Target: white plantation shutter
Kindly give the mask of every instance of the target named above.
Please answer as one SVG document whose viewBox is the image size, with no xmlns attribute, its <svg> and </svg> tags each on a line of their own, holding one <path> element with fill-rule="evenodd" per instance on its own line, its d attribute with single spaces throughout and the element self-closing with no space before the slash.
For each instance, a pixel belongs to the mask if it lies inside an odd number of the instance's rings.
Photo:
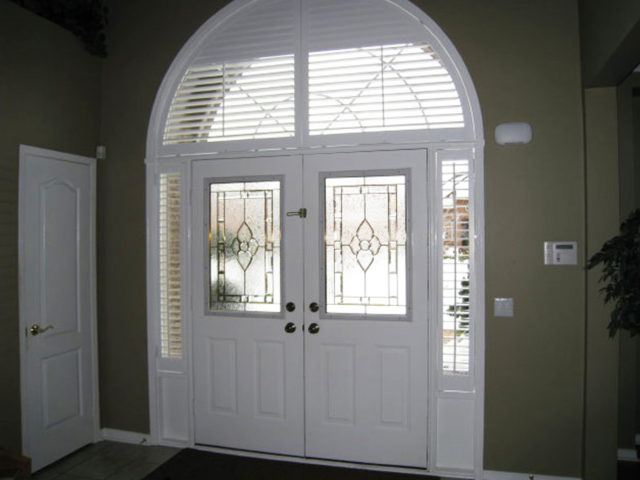
<svg viewBox="0 0 640 480">
<path fill-rule="evenodd" d="M 181 291 L 181 173 L 162 173 L 159 180 L 159 252 L 160 294 L 161 356 L 165 358 L 182 358 L 182 316 Z"/>
<path fill-rule="evenodd" d="M 173 98 L 166 114 L 162 143 L 173 148 L 186 144 L 244 141 L 254 142 L 257 148 L 274 148 L 301 145 L 292 141 L 314 136 L 309 145 L 317 145 L 322 135 L 388 132 L 390 140 L 398 132 L 433 131 L 438 140 L 464 137 L 472 122 L 461 80 L 442 44 L 429 28 L 408 11 L 389 0 L 257 0 L 246 2 L 203 35 L 176 83 Z M 300 133 L 295 126 L 306 129 Z"/>
<path fill-rule="evenodd" d="M 464 128 L 464 118 L 460 98 L 452 79 L 438 56 L 428 44 L 395 44 L 330 51 L 314 52 L 309 53 L 309 129 L 311 135 L 448 128 Z"/>
<path fill-rule="evenodd" d="M 308 51 L 315 52 L 383 45 L 425 43 L 428 34 L 423 25 L 415 18 L 391 2 L 378 0 L 309 0 L 306 24 Z"/>
<path fill-rule="evenodd" d="M 323 0 L 309 2 L 308 15 L 309 81 L 309 134 L 316 135 L 348 133 L 385 132 L 443 128 L 463 128 L 465 123 L 461 101 L 457 88 L 441 57 L 434 49 L 427 30 L 412 16 L 391 2 L 375 0 Z"/>
<path fill-rule="evenodd" d="M 471 289 L 476 288 L 471 283 L 471 247 L 470 224 L 471 220 L 470 173 L 469 161 L 465 159 L 458 160 L 443 160 L 441 164 L 442 234 L 442 359 L 443 372 L 451 374 L 468 375 L 470 367 L 471 334 L 470 298 Z"/>
<path fill-rule="evenodd" d="M 200 46 L 192 63 L 194 65 L 200 65 L 233 63 L 239 60 L 248 60 L 260 58 L 295 54 L 298 39 L 299 23 L 299 0 L 256 0 L 235 12 L 209 34 Z"/>
<path fill-rule="evenodd" d="M 294 60 L 298 40 L 298 0 L 258 0 L 249 4 L 235 13 L 210 33 L 204 40 L 178 86 L 167 116 L 163 139 L 165 145 L 192 143 L 293 137 L 295 133 L 294 96 Z"/>
<path fill-rule="evenodd" d="M 169 144 L 292 137 L 295 133 L 294 114 L 294 56 L 280 56 L 263 58 L 242 62 L 219 64 L 189 68 L 173 100 L 165 128 L 164 143 Z"/>
</svg>

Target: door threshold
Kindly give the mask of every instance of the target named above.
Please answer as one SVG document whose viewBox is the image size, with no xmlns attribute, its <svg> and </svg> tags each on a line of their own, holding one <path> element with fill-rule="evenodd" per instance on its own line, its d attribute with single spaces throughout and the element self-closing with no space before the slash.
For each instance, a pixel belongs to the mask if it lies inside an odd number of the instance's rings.
<svg viewBox="0 0 640 480">
<path fill-rule="evenodd" d="M 363 463 L 344 461 L 322 459 L 316 458 L 272 453 L 268 453 L 246 450 L 223 447 L 218 447 L 195 443 L 193 448 L 214 453 L 277 461 L 285 461 L 304 464 L 346 468 L 373 471 L 409 474 L 419 476 L 435 476 L 425 468 L 415 467 L 409 467 Z"/>
</svg>

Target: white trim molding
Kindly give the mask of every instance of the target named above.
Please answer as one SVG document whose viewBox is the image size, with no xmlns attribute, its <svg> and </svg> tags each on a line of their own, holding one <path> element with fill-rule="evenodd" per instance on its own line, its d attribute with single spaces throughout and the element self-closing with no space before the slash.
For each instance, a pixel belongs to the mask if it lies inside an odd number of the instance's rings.
<svg viewBox="0 0 640 480">
<path fill-rule="evenodd" d="M 147 445 L 151 444 L 150 439 L 150 435 L 141 433 L 107 428 L 102 428 L 101 431 L 102 440 L 124 443 L 141 445 L 143 444 Z"/>
<path fill-rule="evenodd" d="M 533 473 L 522 473 L 510 472 L 496 471 L 484 470 L 484 480 L 582 480 L 578 477 L 570 477 L 547 475 L 541 475 Z"/>
</svg>

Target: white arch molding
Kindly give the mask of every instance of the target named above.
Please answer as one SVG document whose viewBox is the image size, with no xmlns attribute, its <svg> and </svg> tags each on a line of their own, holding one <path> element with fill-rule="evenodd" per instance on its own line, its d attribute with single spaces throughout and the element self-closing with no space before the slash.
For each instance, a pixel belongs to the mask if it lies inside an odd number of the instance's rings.
<svg viewBox="0 0 640 480">
<path fill-rule="evenodd" d="M 189 269 L 192 253 L 189 245 L 191 228 L 190 201 L 191 162 L 200 159 L 266 157 L 287 154 L 302 155 L 319 152 L 351 152 L 408 149 L 427 149 L 429 159 L 430 202 L 436 206 L 440 200 L 436 182 L 441 162 L 464 157 L 469 160 L 470 185 L 472 256 L 470 280 L 475 287 L 471 292 L 470 307 L 472 320 L 471 370 L 464 378 L 443 374 L 438 344 L 441 337 L 437 322 L 431 322 L 429 344 L 429 473 L 481 478 L 483 468 L 484 354 L 484 249 L 483 128 L 480 106 L 473 82 L 459 53 L 443 31 L 426 13 L 408 0 L 354 0 L 358 2 L 394 7 L 401 16 L 423 32 L 424 42 L 432 46 L 451 77 L 459 96 L 464 119 L 463 128 L 417 129 L 408 131 L 374 132 L 310 136 L 308 132 L 308 35 L 295 26 L 295 136 L 286 138 L 227 141 L 207 141 L 173 144 L 163 142 L 166 121 L 174 98 L 188 69 L 205 58 L 214 38 L 229 24 L 257 5 L 278 0 L 235 0 L 223 8 L 201 26 L 183 47 L 170 66 L 157 93 L 150 118 L 146 147 L 147 182 L 147 284 L 149 375 L 151 440 L 161 445 L 194 446 L 192 401 L 193 397 L 191 343 L 190 292 L 192 287 Z M 183 358 L 163 358 L 161 354 L 160 312 L 159 221 L 159 175 L 176 172 L 181 175 L 182 344 Z M 447 438 L 455 438 L 458 430 L 471 437 L 471 463 L 456 466 L 454 446 L 447 444 Z M 296 0 L 299 16 L 307 15 L 309 2 L 340 3 L 333 0 Z M 431 301 L 433 318 L 441 314 L 441 301 Z M 430 240 L 436 242 L 441 231 L 436 225 L 431 225 Z M 442 268 L 430 274 L 430 282 L 441 282 Z M 441 261 L 439 257 L 432 256 L 433 265 Z"/>
</svg>

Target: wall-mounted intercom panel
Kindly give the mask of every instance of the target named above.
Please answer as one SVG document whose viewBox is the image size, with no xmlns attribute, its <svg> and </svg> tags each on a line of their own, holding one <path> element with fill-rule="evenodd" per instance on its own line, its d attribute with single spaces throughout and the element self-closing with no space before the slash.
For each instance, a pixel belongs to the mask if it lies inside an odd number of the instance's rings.
<svg viewBox="0 0 640 480">
<path fill-rule="evenodd" d="M 573 241 L 549 241 L 544 243 L 544 265 L 577 265 L 577 242 Z"/>
</svg>

